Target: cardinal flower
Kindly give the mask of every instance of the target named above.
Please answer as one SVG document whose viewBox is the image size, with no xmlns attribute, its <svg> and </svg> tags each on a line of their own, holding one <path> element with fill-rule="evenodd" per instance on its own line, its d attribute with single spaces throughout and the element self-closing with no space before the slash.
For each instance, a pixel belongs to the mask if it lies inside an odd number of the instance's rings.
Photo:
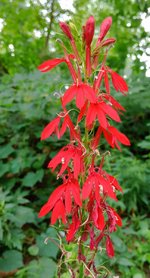
<svg viewBox="0 0 150 278">
<path fill-rule="evenodd" d="M 107 104 L 103 101 L 98 102 L 97 100 L 97 103 L 90 103 L 90 104 L 87 111 L 86 118 L 86 123 L 87 127 L 91 127 L 94 121 L 98 118 L 98 120 L 102 128 L 107 129 L 108 125 L 108 122 L 106 118 L 107 115 L 111 118 L 117 122 L 119 122 L 121 121 L 119 116 L 117 112 L 108 104 Z"/>
<path fill-rule="evenodd" d="M 51 168 L 53 172 L 59 164 L 61 164 L 61 168 L 58 174 L 58 176 L 62 175 L 63 173 L 67 168 L 70 161 L 71 159 L 73 162 L 73 169 L 74 177 L 77 178 L 79 174 L 83 172 L 84 168 L 83 157 L 83 150 L 80 146 L 76 146 L 71 144 L 68 144 L 68 145 L 62 148 L 58 153 L 50 162 L 48 165 L 48 168 Z"/>
<path fill-rule="evenodd" d="M 52 211 L 51 220 L 51 224 L 55 224 L 58 218 L 62 218 L 63 223 L 66 223 L 66 215 L 70 214 L 71 212 L 72 207 L 72 203 L 76 204 L 76 205 L 81 207 L 80 191 L 80 187 L 77 180 L 75 179 L 74 178 L 72 174 L 67 177 L 65 175 L 65 180 L 63 184 L 57 187 L 50 196 L 50 197 L 47 202 L 41 209 L 39 213 L 39 217 L 43 217 L 44 216 L 51 211 Z"/>
<path fill-rule="evenodd" d="M 119 145 L 118 142 L 124 144 L 122 145 L 130 146 L 130 142 L 126 135 L 121 132 L 114 127 L 109 125 L 106 129 L 100 126 L 97 130 L 97 131 L 92 141 L 92 148 L 95 149 L 96 149 L 99 143 L 100 137 L 103 132 L 105 138 L 109 145 L 113 148 L 117 147 L 120 151 L 121 150 Z"/>
<path fill-rule="evenodd" d="M 115 200 L 117 200 L 116 196 L 113 189 L 112 185 L 109 181 L 105 179 L 101 173 L 97 173 L 93 167 L 90 169 L 90 173 L 87 178 L 83 186 L 82 191 L 82 196 L 83 200 L 88 199 L 86 198 L 90 197 L 90 194 L 94 194 L 95 196 L 96 201 L 99 203 L 101 201 L 101 197 L 104 194 Z"/>
<path fill-rule="evenodd" d="M 54 119 L 46 126 L 42 132 L 41 136 L 41 140 L 44 140 L 51 136 L 54 132 L 57 136 L 59 140 L 63 135 L 68 127 L 69 131 L 70 129 L 70 139 L 76 139 L 80 140 L 80 136 L 75 129 L 75 127 L 70 118 L 67 112 L 68 111 L 65 111 L 61 113 L 60 112 L 59 116 Z M 62 118 L 63 120 L 63 122 L 61 128 L 59 126 Z"/>
<path fill-rule="evenodd" d="M 77 85 L 75 84 L 73 85 L 65 92 L 63 97 L 62 100 L 63 105 L 66 106 L 72 99 L 76 97 L 76 105 L 80 110 L 83 107 L 86 101 L 87 100 L 88 100 L 92 103 L 96 102 L 96 96 L 94 91 L 88 84 L 82 83 Z"/>
</svg>

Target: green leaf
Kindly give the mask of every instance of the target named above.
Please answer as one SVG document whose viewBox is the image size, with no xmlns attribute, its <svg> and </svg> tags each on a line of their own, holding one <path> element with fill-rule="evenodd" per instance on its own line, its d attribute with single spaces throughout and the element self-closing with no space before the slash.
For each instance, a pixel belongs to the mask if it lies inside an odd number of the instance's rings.
<svg viewBox="0 0 150 278">
<path fill-rule="evenodd" d="M 34 209 L 28 208 L 30 207 L 21 206 L 17 206 L 16 210 L 14 215 L 11 216 L 11 221 L 14 221 L 16 226 L 18 227 L 22 227 L 24 224 L 29 223 L 35 223 L 35 214 L 33 210 Z"/>
<path fill-rule="evenodd" d="M 9 272 L 19 268 L 23 266 L 23 264 L 22 253 L 18 251 L 14 250 L 10 250 L 12 251 L 7 251 L 2 254 L 2 258 L 0 258 L 0 270 L 2 271 Z"/>
<path fill-rule="evenodd" d="M 7 158 L 10 154 L 14 152 L 14 150 L 11 145 L 12 144 L 8 144 L 4 146 L 1 146 L 0 151 L 0 158 L 2 159 Z"/>
<path fill-rule="evenodd" d="M 124 257 L 125 258 L 122 257 L 120 258 L 119 258 L 118 262 L 120 265 L 127 266 L 134 266 L 133 262 L 128 259 Z"/>
<path fill-rule="evenodd" d="M 29 247 L 28 250 L 29 254 L 32 256 L 36 256 L 38 254 L 39 250 L 38 246 L 37 245 L 33 245 Z"/>
<path fill-rule="evenodd" d="M 22 183 L 23 185 L 27 187 L 31 187 L 35 185 L 37 182 L 42 180 L 44 174 L 44 170 L 42 169 L 40 170 L 39 170 L 35 172 L 30 172 L 23 178 Z"/>
<path fill-rule="evenodd" d="M 9 167 L 8 163 L 5 163 L 5 164 L 0 161 L 0 177 L 1 177 L 9 171 Z"/>
<path fill-rule="evenodd" d="M 39 248 L 39 256 L 42 256 L 56 258 L 59 249 L 58 246 L 53 241 L 54 239 L 57 243 L 57 234 L 55 230 L 56 229 L 50 228 L 46 231 L 48 232 L 45 234 L 44 233 L 38 236 L 37 235 L 36 241 L 37 245 Z M 46 244 L 45 242 L 46 239 Z M 52 242 L 51 240 L 52 238 Z"/>
<path fill-rule="evenodd" d="M 31 261 L 29 265 L 28 266 L 27 277 L 30 278 L 54 278 L 54 275 L 56 271 L 57 266 L 55 262 L 51 259 L 47 258 L 41 258 L 37 261 L 35 260 Z"/>
</svg>

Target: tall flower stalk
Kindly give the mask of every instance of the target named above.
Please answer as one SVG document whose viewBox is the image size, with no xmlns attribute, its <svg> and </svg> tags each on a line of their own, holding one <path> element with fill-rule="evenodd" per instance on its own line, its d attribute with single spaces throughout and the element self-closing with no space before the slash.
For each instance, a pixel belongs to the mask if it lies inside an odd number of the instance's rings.
<svg viewBox="0 0 150 278">
<path fill-rule="evenodd" d="M 114 256 L 114 251 L 113 244 L 111 240 L 111 233 L 117 230 L 117 226 L 122 226 L 122 221 L 116 210 L 109 205 L 109 198 L 117 201 L 116 191 L 122 192 L 122 189 L 115 177 L 108 173 L 104 169 L 105 157 L 110 152 L 100 150 L 101 141 L 103 136 L 111 147 L 120 149 L 120 143 L 129 146 L 130 142 L 128 138 L 113 125 L 113 121 L 117 122 L 121 122 L 120 116 L 125 110 L 111 94 L 110 83 L 116 91 L 121 92 L 124 96 L 128 91 L 128 87 L 124 79 L 117 73 L 107 66 L 107 58 L 110 47 L 116 40 L 113 38 L 104 39 L 111 26 L 113 18 L 109 17 L 102 22 L 99 35 L 96 43 L 93 42 L 95 23 L 94 17 L 90 16 L 82 30 L 82 49 L 78 49 L 77 45 L 70 26 L 64 22 L 60 22 L 60 27 L 70 42 L 72 53 L 68 53 L 63 43 L 61 43 L 64 53 L 64 57 L 52 59 L 44 62 L 37 68 L 42 72 L 46 72 L 63 62 L 67 64 L 72 80 L 72 84 L 64 93 L 60 99 L 62 110 L 57 115 L 44 129 L 40 138 L 44 140 L 54 134 L 60 139 L 68 129 L 70 134 L 70 143 L 60 149 L 56 156 L 52 158 L 48 165 L 51 170 L 57 172 L 57 178 L 61 178 L 61 183 L 53 192 L 50 196 L 46 204 L 44 204 L 39 213 L 39 217 L 43 217 L 50 212 L 50 224 L 54 226 L 59 219 L 59 224 L 60 230 L 65 232 L 66 240 L 68 244 L 72 242 L 78 246 L 77 257 L 80 266 L 77 271 L 80 277 L 97 277 L 98 271 L 95 266 L 94 259 L 101 246 L 105 246 L 107 254 L 110 258 Z M 76 277 L 71 262 L 66 258 L 64 261 L 73 278 Z M 72 113 L 74 109 L 67 110 L 68 104 L 73 101 L 76 106 L 76 118 Z M 60 245 L 63 257 L 66 255 L 65 243 Z M 60 276 L 60 269 L 57 274 Z"/>
</svg>

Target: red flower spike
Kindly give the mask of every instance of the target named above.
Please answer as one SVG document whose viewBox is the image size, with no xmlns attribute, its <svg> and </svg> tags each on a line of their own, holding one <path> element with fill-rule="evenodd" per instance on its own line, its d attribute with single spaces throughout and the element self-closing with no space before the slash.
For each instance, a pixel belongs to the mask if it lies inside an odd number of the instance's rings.
<svg viewBox="0 0 150 278">
<path fill-rule="evenodd" d="M 100 43 L 103 39 L 109 30 L 112 24 L 112 18 L 110 17 L 106 17 L 108 18 L 105 18 L 101 24 L 100 29 L 100 34 L 98 38 L 98 43 Z"/>
<path fill-rule="evenodd" d="M 61 45 L 64 51 L 64 57 L 53 59 L 46 61 L 38 67 L 40 71 L 45 72 L 49 71 L 62 62 L 66 62 L 72 78 L 73 83 L 61 98 L 62 111 L 49 123 L 45 127 L 41 135 L 41 140 L 47 139 L 51 135 L 56 134 L 59 140 L 68 129 L 70 134 L 70 143 L 62 148 L 49 162 L 48 166 L 53 172 L 58 166 L 58 178 L 60 175 L 64 182 L 55 189 L 41 209 L 39 213 L 39 218 L 49 213 L 51 214 L 51 224 L 54 225 L 58 219 L 66 226 L 60 226 L 66 232 L 66 241 L 71 242 L 78 243 L 78 260 L 84 261 L 88 268 L 84 275 L 88 275 L 92 271 L 97 275 L 99 275 L 95 267 L 93 255 L 88 254 L 85 258 L 83 250 L 89 236 L 90 244 L 90 249 L 97 252 L 98 247 L 104 236 L 106 240 L 106 250 L 107 254 L 110 258 L 114 256 L 114 251 L 112 242 L 110 238 L 110 234 L 117 230 L 118 226 L 122 226 L 122 222 L 121 218 L 115 210 L 107 204 L 107 199 L 110 198 L 117 201 L 117 191 L 122 192 L 122 189 L 116 178 L 107 173 L 103 168 L 106 153 L 103 154 L 96 149 L 101 141 L 102 134 L 111 147 L 120 149 L 120 143 L 129 146 L 131 141 L 121 132 L 117 128 L 110 125 L 110 120 L 121 122 L 120 116 L 125 110 L 116 99 L 111 96 L 110 78 L 114 89 L 125 95 L 128 91 L 128 87 L 125 80 L 117 73 L 107 66 L 106 62 L 108 53 L 110 46 L 117 41 L 113 38 L 104 39 L 112 24 L 112 17 L 105 18 L 100 27 L 100 33 L 95 47 L 91 55 L 91 46 L 94 34 L 94 28 L 95 24 L 94 17 L 90 15 L 83 29 L 83 54 L 80 59 L 71 28 L 64 22 L 60 22 L 60 27 L 69 40 L 74 54 L 68 54 L 63 42 Z M 70 116 L 73 109 L 67 110 L 67 105 L 74 99 L 78 110 L 78 114 L 73 120 Z M 103 47 L 107 47 L 105 52 L 101 51 L 101 65 L 98 74 L 93 78 L 99 59 L 99 54 Z M 97 167 L 97 155 L 100 153 L 101 157 L 99 165 Z M 85 126 L 86 135 L 81 136 Z M 83 118 L 85 122 L 80 127 L 80 123 Z M 80 195 L 82 189 L 82 202 Z M 82 181 L 80 186 L 78 179 Z M 89 85 L 87 80 L 90 76 Z M 104 92 L 101 84 L 105 87 Z M 74 272 L 70 267 L 71 271 L 75 276 Z M 96 128 L 98 129 L 93 137 Z M 74 58 L 74 63 L 70 60 Z"/>
<path fill-rule="evenodd" d="M 107 254 L 111 259 L 114 255 L 114 250 L 112 242 L 109 236 L 107 234 L 106 239 L 106 250 Z"/>
<path fill-rule="evenodd" d="M 64 106 L 66 106 L 72 99 L 76 97 L 76 105 L 80 110 L 83 107 L 86 101 L 87 100 L 88 100 L 92 103 L 96 102 L 96 97 L 93 89 L 87 84 L 82 83 L 82 84 L 77 85 L 73 85 L 65 92 L 63 97 L 62 100 Z"/>
</svg>

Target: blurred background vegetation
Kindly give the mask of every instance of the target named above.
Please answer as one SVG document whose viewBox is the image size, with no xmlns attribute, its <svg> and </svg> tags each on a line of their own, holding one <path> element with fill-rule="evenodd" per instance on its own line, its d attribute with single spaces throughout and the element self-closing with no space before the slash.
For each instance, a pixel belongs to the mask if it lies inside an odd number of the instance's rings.
<svg viewBox="0 0 150 278">
<path fill-rule="evenodd" d="M 94 15 L 96 22 L 96 33 L 98 33 L 100 24 L 105 17 L 112 16 L 113 24 L 109 34 L 117 39 L 115 47 L 110 51 L 108 64 L 126 78 L 130 89 L 129 95 L 125 97 L 117 93 L 116 97 L 127 110 L 120 128 L 130 139 L 132 144 L 130 148 L 123 148 L 121 153 L 111 149 L 111 155 L 104 167 L 118 178 L 124 190 L 124 195 L 120 196 L 116 208 L 123 218 L 124 227 L 113 234 L 113 241 L 115 245 L 115 258 L 109 259 L 99 252 L 96 261 L 97 266 L 101 264 L 112 270 L 110 277 L 116 276 L 126 278 L 141 278 L 150 277 L 150 237 L 149 222 L 150 208 L 149 204 L 150 188 L 150 115 L 149 78 L 145 75 L 150 75 L 146 61 L 150 54 L 148 29 L 143 24 L 150 16 L 150 9 L 147 1 L 117 0 L 74 0 L 72 9 L 66 8 L 73 1 L 51 0 L 0 0 L 0 140 L 0 186 L 0 236 L 1 244 L 0 277 L 35 278 L 48 278 L 55 277 L 57 263 L 60 253 L 57 247 L 51 241 L 44 245 L 44 239 L 49 236 L 56 238 L 56 233 L 54 229 L 48 227 L 49 219 L 38 219 L 37 215 L 39 210 L 57 184 L 55 176 L 46 169 L 47 163 L 64 143 L 68 136 L 58 141 L 55 136 L 44 142 L 40 142 L 40 135 L 43 128 L 59 111 L 60 103 L 56 96 L 56 92 L 63 92 L 64 86 L 68 84 L 68 74 L 67 69 L 64 65 L 54 69 L 51 73 L 41 74 L 36 69 L 39 64 L 46 59 L 63 56 L 60 45 L 55 42 L 57 38 L 64 39 L 58 25 L 59 20 L 70 20 L 80 28 L 90 14 Z M 65 272 L 62 277 L 70 277 Z"/>
</svg>

